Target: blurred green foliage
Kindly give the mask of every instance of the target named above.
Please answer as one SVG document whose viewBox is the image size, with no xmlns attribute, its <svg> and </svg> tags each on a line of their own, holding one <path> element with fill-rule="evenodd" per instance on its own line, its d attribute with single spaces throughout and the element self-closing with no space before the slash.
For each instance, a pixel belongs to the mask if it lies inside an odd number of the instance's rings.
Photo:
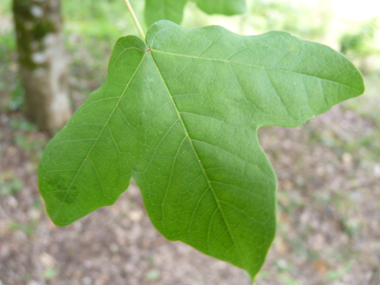
<svg viewBox="0 0 380 285">
<path fill-rule="evenodd" d="M 0 172 L 0 197 L 8 196 L 12 195 L 17 192 L 21 191 L 23 187 L 21 180 L 17 178 L 16 174 L 12 171 L 8 171 L 4 172 Z"/>
<path fill-rule="evenodd" d="M 11 17 L 11 13 L 12 13 L 11 9 L 11 5 L 12 1 L 10 0 L 4 0 L 0 1 L 0 14 L 5 16 L 7 17 Z"/>
<path fill-rule="evenodd" d="M 8 70 L 17 67 L 12 63 L 14 59 L 13 53 L 16 49 L 16 45 L 14 35 L 10 32 L 0 33 L 0 92 L 7 92 L 9 95 L 6 104 L 0 104 L 0 111 L 6 112 L 7 111 L 19 110 L 24 101 L 24 91 L 21 85 L 20 80 L 11 73 Z"/>
<path fill-rule="evenodd" d="M 379 18 L 373 18 L 368 21 L 364 22 L 363 24 L 358 26 L 357 30 L 347 32 L 343 34 L 340 38 L 340 48 L 341 52 L 347 55 L 354 57 L 362 57 L 377 53 L 380 53 L 380 47 L 376 43 L 376 34 L 379 30 Z"/>
<path fill-rule="evenodd" d="M 49 268 L 45 270 L 44 269 L 43 276 L 45 280 L 49 280 L 53 279 L 58 276 L 59 272 L 59 269 L 55 268 Z"/>
<path fill-rule="evenodd" d="M 9 95 L 8 109 L 11 111 L 20 110 L 25 100 L 25 91 L 22 85 L 21 81 L 19 77 L 17 77 L 14 83 L 13 87 L 10 92 Z"/>
<path fill-rule="evenodd" d="M 62 2 L 63 13 L 65 22 L 65 34 L 75 34 L 83 35 L 87 41 L 94 43 L 96 48 L 96 40 L 101 40 L 106 42 L 112 46 L 119 36 L 130 34 L 137 34 L 137 31 L 126 7 L 124 1 L 116 0 L 98 0 L 95 2 L 92 0 L 83 0 L 79 1 L 75 0 L 66 0 Z M 145 1 L 132 0 L 131 3 L 140 16 L 142 15 L 143 3 Z"/>
<path fill-rule="evenodd" d="M 13 222 L 12 224 L 11 222 L 10 228 L 14 230 L 20 230 L 24 232 L 29 236 L 33 236 L 35 235 L 35 231 L 33 227 L 29 225 L 27 225 L 21 224 L 17 222 Z"/>
<path fill-rule="evenodd" d="M 27 121 L 23 120 L 15 119 L 13 119 L 9 121 L 9 126 L 12 131 L 17 131 L 32 132 L 37 131 L 37 126 Z"/>
<path fill-rule="evenodd" d="M 292 1 L 288 0 L 284 1 L 274 0 L 253 0 L 250 18 L 250 25 L 256 30 L 260 32 L 265 32 L 275 30 L 284 30 L 304 38 L 314 39 L 322 36 L 327 32 L 332 16 L 332 11 L 327 8 L 323 5 L 323 0 L 315 9 L 301 4 L 297 1 Z"/>
</svg>

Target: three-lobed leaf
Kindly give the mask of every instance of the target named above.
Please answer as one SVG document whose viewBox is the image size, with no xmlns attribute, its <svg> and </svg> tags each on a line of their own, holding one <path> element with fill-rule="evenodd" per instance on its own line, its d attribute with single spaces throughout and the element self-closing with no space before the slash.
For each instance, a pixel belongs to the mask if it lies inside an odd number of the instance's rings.
<svg viewBox="0 0 380 285">
<path fill-rule="evenodd" d="M 283 32 L 272 32 L 258 36 L 240 36 L 216 26 L 194 29 L 186 29 L 168 21 L 160 21 L 150 27 L 145 42 L 134 36 L 119 38 L 110 60 L 108 74 L 105 84 L 91 95 L 66 126 L 49 142 L 39 165 L 39 187 L 47 206 L 48 214 L 56 225 L 65 226 L 102 206 L 111 205 L 128 186 L 130 179 L 134 178 L 141 190 L 145 207 L 155 227 L 169 240 L 181 240 L 204 253 L 243 268 L 253 276 L 259 271 L 275 235 L 276 225 L 276 176 L 259 143 L 257 129 L 263 126 L 296 127 L 312 117 L 328 110 L 335 104 L 363 93 L 364 87 L 360 72 L 342 55 L 323 45 L 301 40 Z"/>
<path fill-rule="evenodd" d="M 166 19 L 174 22 L 180 24 L 182 20 L 183 16 L 183 11 L 186 4 L 189 0 L 146 0 L 145 15 L 145 20 L 148 26 L 159 20 Z M 203 11 L 208 14 L 215 14 L 232 15 L 241 14 L 246 11 L 246 5 L 245 0 L 190 0 L 196 2 L 197 6 Z"/>
</svg>

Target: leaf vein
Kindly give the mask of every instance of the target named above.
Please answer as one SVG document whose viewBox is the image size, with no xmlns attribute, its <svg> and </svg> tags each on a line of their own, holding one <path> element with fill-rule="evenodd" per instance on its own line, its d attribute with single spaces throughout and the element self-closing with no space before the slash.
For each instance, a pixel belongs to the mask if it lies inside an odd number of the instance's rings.
<svg viewBox="0 0 380 285">
<path fill-rule="evenodd" d="M 197 152 L 190 136 L 187 128 L 180 113 L 176 104 L 160 71 L 156 63 L 152 54 L 150 53 L 154 65 L 158 74 L 161 79 L 164 86 L 176 112 L 178 117 L 180 120 L 182 125 L 190 144 L 194 154 L 209 186 L 212 192 L 214 198 L 220 210 L 223 220 L 232 243 L 237 244 L 233 235 L 225 214 L 222 209 L 217 195 L 212 185 L 204 167 L 201 161 Z M 239 249 L 237 245 L 236 251 L 240 259 L 245 263 L 245 260 Z"/>
<path fill-rule="evenodd" d="M 89 157 L 98 140 L 103 132 L 108 123 L 115 111 L 118 107 L 121 100 L 125 94 L 130 84 L 131 83 L 145 58 L 146 54 L 144 54 L 140 62 L 135 71 L 131 77 L 124 90 L 120 97 L 120 98 L 115 107 L 109 116 L 105 124 L 100 132 L 98 136 L 92 145 L 86 157 L 83 161 L 74 177 L 73 178 L 68 188 L 67 189 L 65 194 L 56 212 L 56 213 L 52 219 L 55 220 L 55 219 L 59 213 L 62 206 L 65 200 L 67 195 L 68 195 L 73 184 L 77 177 L 85 162 Z"/>
<path fill-rule="evenodd" d="M 303 76 L 315 78 L 315 76 L 303 73 L 297 72 L 295 72 L 291 70 L 287 70 L 270 67 L 256 64 L 249 64 L 241 62 L 231 61 L 220 59 L 210 58 L 191 56 L 172 53 L 152 49 L 152 52 L 155 52 L 174 56 L 190 58 L 205 60 L 224 62 L 229 62 L 235 64 L 243 65 L 253 67 L 260 68 L 282 72 L 300 75 Z M 343 83 L 324 78 L 320 77 L 316 77 L 322 80 L 331 82 L 336 84 L 345 86 L 354 90 L 362 92 L 362 91 L 358 89 Z"/>
</svg>

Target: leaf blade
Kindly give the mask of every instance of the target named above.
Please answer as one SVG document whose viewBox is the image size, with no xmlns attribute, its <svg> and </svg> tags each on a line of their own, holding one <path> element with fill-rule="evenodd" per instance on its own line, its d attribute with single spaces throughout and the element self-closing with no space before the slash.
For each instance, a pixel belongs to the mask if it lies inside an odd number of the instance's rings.
<svg viewBox="0 0 380 285">
<path fill-rule="evenodd" d="M 120 54 L 127 50 L 132 54 L 126 57 L 135 67 L 122 69 L 127 75 L 127 80 L 126 86 L 121 83 L 117 83 L 117 76 L 113 76 L 112 82 L 106 82 L 103 87 L 93 93 L 85 103 L 74 115 L 70 121 L 47 146 L 38 168 L 38 183 L 40 191 L 47 205 L 47 211 L 52 220 L 56 225 L 65 226 L 95 210 L 100 207 L 113 204 L 117 197 L 129 186 L 130 174 L 129 166 L 119 164 L 120 154 L 112 139 L 111 131 L 109 125 L 119 103 L 142 61 L 130 61 L 136 53 L 145 54 L 145 50 L 141 50 L 141 44 L 145 46 L 141 39 L 131 36 L 119 41 Z M 110 61 L 111 66 L 113 60 L 119 56 L 117 49 Z M 108 152 L 106 158 L 99 155 L 105 148 Z M 127 42 L 131 40 L 131 47 L 123 48 L 123 44 Z M 98 169 L 101 169 L 102 175 L 109 174 L 108 178 L 99 176 Z M 107 96 L 108 92 L 119 94 L 119 96 Z M 92 180 L 87 181 L 87 176 L 94 177 L 97 182 Z M 120 175 L 114 175 L 113 172 L 119 172 Z M 72 154 L 72 148 L 76 153 Z M 125 77 L 120 80 L 125 81 Z M 55 161 L 59 159 L 59 164 Z M 107 181 L 102 184 L 102 180 Z"/>
<path fill-rule="evenodd" d="M 291 93 L 292 85 L 286 83 L 298 80 L 296 86 L 304 85 L 303 80 L 310 81 L 321 80 L 322 87 L 334 84 L 339 97 L 330 95 L 324 107 L 316 94 L 311 94 L 314 110 L 308 114 L 296 119 L 292 125 L 281 125 L 281 120 L 267 123 L 263 125 L 276 125 L 290 127 L 300 125 L 314 115 L 320 114 L 328 110 L 334 105 L 342 101 L 359 95 L 364 92 L 364 87 L 362 75 L 345 56 L 334 51 L 326 46 L 298 39 L 285 32 L 271 32 L 257 36 L 244 37 L 231 33 L 221 27 L 207 27 L 193 30 L 177 27 L 168 22 L 163 21 L 159 24 L 151 26 L 147 42 L 153 53 L 165 54 L 169 56 L 184 57 L 194 60 L 208 60 L 231 63 L 234 70 L 240 69 L 242 74 L 248 66 L 259 70 L 242 78 L 242 82 L 249 87 L 249 80 L 253 78 L 269 83 L 273 86 L 272 97 L 279 97 L 274 85 L 275 81 L 271 81 L 271 75 L 286 76 L 286 80 L 282 80 L 282 88 L 287 87 L 289 95 L 296 96 L 299 101 L 305 96 L 297 96 L 306 92 L 299 91 L 295 94 Z M 270 111 L 265 108 L 265 98 L 260 98 L 256 96 L 255 100 L 263 103 L 256 107 L 264 113 Z M 169 46 L 165 41 L 159 41 L 160 37 L 171 39 Z M 255 93 L 265 94 L 266 90 L 259 90 Z M 293 76 L 292 75 L 302 75 L 302 80 Z M 308 101 L 302 102 L 305 106 Z M 187 47 L 181 49 L 180 45 Z"/>
<path fill-rule="evenodd" d="M 326 111 L 338 102 L 357 96 L 365 90 L 360 73 L 345 57 L 324 46 L 296 39 L 288 34 L 276 32 L 259 36 L 243 37 L 218 27 L 209 27 L 192 30 L 185 29 L 167 21 L 160 21 L 152 26 L 147 33 L 147 44 L 134 37 L 126 37 L 119 40 L 111 57 L 107 80 L 103 87 L 94 93 L 68 124 L 48 146 L 39 166 L 39 186 L 48 208 L 48 213 L 56 224 L 65 225 L 102 206 L 112 204 L 127 187 L 132 176 L 142 191 L 144 204 L 155 227 L 170 240 L 182 240 L 204 253 L 245 269 L 254 277 L 263 265 L 268 250 L 274 238 L 276 225 L 276 176 L 259 143 L 256 130 L 264 125 L 297 126 L 313 116 Z M 64 188 L 63 195 L 52 192 Z M 77 153 L 72 153 L 71 148 L 78 149 Z"/>
<path fill-rule="evenodd" d="M 184 130 L 185 136 L 182 140 L 175 156 L 170 174 L 168 185 L 163 194 L 164 197 L 161 203 L 162 210 L 161 220 L 158 222 L 153 219 L 158 216 L 156 212 L 150 212 L 151 206 L 145 197 L 144 203 L 151 218 L 156 227 L 167 237 L 177 240 L 186 240 L 187 243 L 207 254 L 232 263 L 247 270 L 252 274 L 256 274 L 261 267 L 264 261 L 263 257 L 268 249 L 273 239 L 275 224 L 275 213 L 272 207 L 272 212 L 267 219 L 272 221 L 266 228 L 262 228 L 261 233 L 256 232 L 257 238 L 251 236 L 251 231 L 246 228 L 254 224 L 253 228 L 258 229 L 257 221 L 252 221 L 253 217 L 246 215 L 239 220 L 247 219 L 251 221 L 245 225 L 245 234 L 242 233 L 241 228 L 237 231 L 232 229 L 229 220 L 230 215 L 226 215 L 223 204 L 233 206 L 228 201 L 220 201 L 217 187 L 212 183 L 202 162 L 203 160 L 199 155 L 195 144 L 175 102 L 169 89 L 166 85 L 164 80 L 157 65 L 156 64 L 155 69 L 166 90 L 168 96 L 173 105 L 174 110 Z M 209 222 L 206 239 L 202 240 L 198 235 L 194 238 L 183 237 L 178 231 L 181 225 L 188 225 L 188 219 L 182 218 L 176 222 L 174 226 L 168 228 L 165 224 L 165 203 L 171 203 L 168 208 L 170 224 L 176 215 L 172 213 L 171 209 L 175 208 L 175 204 L 178 203 L 177 195 L 183 195 L 181 189 L 186 189 L 186 185 L 181 184 L 171 187 L 171 182 L 173 175 L 173 169 L 181 149 L 183 145 L 188 146 L 184 151 L 188 155 L 193 156 L 192 160 L 195 165 L 191 170 L 199 176 L 199 171 L 204 179 L 203 186 L 198 187 L 203 193 L 201 197 L 197 202 L 196 207 L 193 206 L 187 207 L 188 199 L 183 200 L 180 211 L 192 211 L 191 219 L 188 228 L 187 236 L 190 234 L 193 216 L 200 203 L 202 198 L 206 195 L 208 190 L 211 192 L 215 210 L 211 213 L 208 209 L 206 212 L 209 216 Z M 240 247 L 247 249 L 250 254 L 259 252 L 264 243 L 264 253 L 256 254 L 259 258 L 252 264 L 253 259 L 247 260 Z M 268 172 L 266 176 L 272 179 L 272 186 L 276 185 L 274 173 L 267 161 Z M 144 197 L 148 187 L 140 184 L 140 177 L 134 176 L 137 183 L 141 189 Z M 217 219 L 223 225 L 216 226 L 213 219 Z M 235 238 L 235 231 L 239 235 L 243 235 L 243 238 Z M 274 205 L 275 198 L 272 195 L 270 204 Z M 249 245 L 243 242 L 242 239 L 249 239 Z M 239 200 L 248 200 L 246 195 Z M 170 201 L 175 201 L 175 203 L 168 201 L 168 195 L 171 197 Z M 262 203 L 256 201 L 251 204 L 259 204 Z M 191 172 L 188 165 L 186 172 Z M 265 239 L 260 235 L 265 232 Z M 221 236 L 214 234 L 222 232 Z M 202 248 L 207 243 L 207 249 Z M 210 234 L 212 237 L 212 244 L 210 241 Z M 181 172 L 176 175 L 181 177 Z M 265 156 L 261 155 L 264 161 Z M 258 183 L 265 183 L 262 180 Z M 215 242 L 222 239 L 222 242 Z M 154 189 L 158 192 L 160 189 Z M 245 201 L 239 201 L 241 204 Z M 206 215 L 203 212 L 202 217 Z M 209 228 L 213 228 L 212 232 Z M 221 231 L 223 227 L 225 231 Z M 231 251 L 233 248 L 235 252 Z"/>
</svg>

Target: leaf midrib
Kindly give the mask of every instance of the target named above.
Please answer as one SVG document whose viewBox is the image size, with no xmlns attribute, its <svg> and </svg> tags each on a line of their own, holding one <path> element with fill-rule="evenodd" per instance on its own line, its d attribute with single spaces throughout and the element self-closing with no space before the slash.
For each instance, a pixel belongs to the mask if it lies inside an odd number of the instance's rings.
<svg viewBox="0 0 380 285">
<path fill-rule="evenodd" d="M 166 83 L 151 52 L 149 52 L 153 63 L 160 78 L 164 86 L 171 101 L 183 128 L 188 139 L 194 154 L 199 165 L 211 191 L 216 202 L 218 206 L 216 210 L 219 210 L 221 214 L 229 235 L 233 243 L 236 248 L 236 251 L 239 256 L 243 264 L 246 261 L 242 258 L 242 254 L 240 253 L 238 243 L 236 242 L 231 230 L 230 226 L 228 222 L 219 199 L 211 182 L 196 150 L 187 128 L 184 122 L 180 112 Z"/>
<path fill-rule="evenodd" d="M 282 72 L 310 77 L 315 79 L 315 78 L 329 82 L 337 84 L 342 85 L 355 90 L 359 92 L 362 92 L 362 90 L 356 88 L 346 84 L 336 81 L 317 76 L 316 76 L 320 71 L 320 69 L 316 75 L 311 75 L 299 72 L 271 67 L 260 65 L 251 64 L 235 61 L 220 59 L 203 57 L 187 55 L 173 53 L 167 52 L 162 51 L 151 48 L 151 51 L 163 54 L 180 57 L 197 59 L 204 60 L 223 62 L 231 64 L 231 63 L 241 65 L 252 67 L 260 68 L 268 70 L 272 70 L 280 72 Z"/>
<path fill-rule="evenodd" d="M 62 206 L 67 196 L 68 195 L 73 184 L 81 170 L 85 162 L 89 157 L 92 151 L 103 132 L 106 127 L 107 126 L 115 111 L 118 107 L 128 88 L 130 84 L 134 78 L 144 60 L 146 53 L 142 56 L 142 57 L 140 62 L 127 84 L 114 108 L 110 114 L 108 118 L 91 147 L 83 161 L 74 176 L 57 210 L 56 213 L 52 219 L 52 220 L 56 220 L 55 219 L 59 213 Z"/>
</svg>

